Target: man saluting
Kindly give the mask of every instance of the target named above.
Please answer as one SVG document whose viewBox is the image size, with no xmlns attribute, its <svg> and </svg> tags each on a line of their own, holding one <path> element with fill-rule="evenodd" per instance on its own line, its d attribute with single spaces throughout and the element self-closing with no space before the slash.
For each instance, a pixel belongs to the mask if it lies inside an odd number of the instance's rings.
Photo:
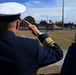
<svg viewBox="0 0 76 75">
<path fill-rule="evenodd" d="M 29 21 L 24 20 L 24 24 L 28 26 L 33 31 L 34 35 L 35 35 L 39 38 L 40 42 L 44 45 L 42 46 L 41 47 L 38 41 L 39 40 L 33 39 L 20 37 L 16 36 L 16 34 L 18 30 L 20 23 L 20 14 L 26 10 L 26 7 L 23 5 L 19 3 L 13 2 L 8 2 L 6 3 L 1 3 L 0 6 L 0 75 L 36 75 L 38 69 L 45 66 L 49 65 L 58 61 L 62 59 L 63 55 L 63 53 L 59 46 L 46 34 L 45 33 L 41 33 L 35 26 L 28 22 Z"/>
</svg>

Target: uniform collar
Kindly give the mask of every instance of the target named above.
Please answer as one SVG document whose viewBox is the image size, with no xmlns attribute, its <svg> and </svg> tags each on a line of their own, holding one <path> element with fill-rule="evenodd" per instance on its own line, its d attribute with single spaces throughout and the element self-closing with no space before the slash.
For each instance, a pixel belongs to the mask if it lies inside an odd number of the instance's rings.
<svg viewBox="0 0 76 75">
<path fill-rule="evenodd" d="M 6 30 L 0 30 L 0 36 L 11 36 L 9 35 L 14 36 L 16 35 L 11 31 L 7 30 Z"/>
</svg>

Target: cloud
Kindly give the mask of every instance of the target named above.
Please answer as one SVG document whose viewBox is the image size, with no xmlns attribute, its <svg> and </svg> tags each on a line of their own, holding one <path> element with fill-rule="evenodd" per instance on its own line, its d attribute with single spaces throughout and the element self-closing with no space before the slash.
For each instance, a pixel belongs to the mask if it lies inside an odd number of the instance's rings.
<svg viewBox="0 0 76 75">
<path fill-rule="evenodd" d="M 25 14 L 27 16 L 27 15 L 30 15 L 33 16 L 37 21 L 39 18 L 40 20 L 46 19 L 47 16 L 48 16 L 48 18 L 51 18 L 51 17 L 56 16 L 58 17 L 58 16 L 61 16 L 61 8 L 58 7 L 57 8 L 53 8 L 53 7 L 52 8 L 49 7 L 49 8 L 27 8 L 28 9 L 27 12 L 25 12 Z M 23 18 L 24 16 L 22 16 Z M 24 14 L 23 15 L 24 15 Z"/>
<path fill-rule="evenodd" d="M 40 4 L 40 1 L 34 0 L 29 0 L 30 3 L 36 4 Z"/>
<path fill-rule="evenodd" d="M 62 19 L 62 0 L 58 1 L 60 0 L 50 0 L 42 2 L 44 0 L 31 0 L 33 1 L 30 0 L 24 4 L 28 7 L 27 8 L 26 13 L 25 11 L 22 15 L 22 19 L 23 18 L 27 16 L 31 16 L 35 18 L 36 22 L 38 21 L 45 20 L 46 20 L 48 16 L 48 19 L 52 19 L 54 21 L 61 21 Z M 64 21 L 67 22 L 75 22 L 76 14 L 76 4 L 75 0 L 64 0 L 64 4 L 65 2 L 64 7 Z M 51 5 L 50 3 L 51 1 Z M 53 6 L 52 4 L 53 2 Z"/>
<path fill-rule="evenodd" d="M 76 22 L 76 8 L 74 7 L 66 7 L 64 11 L 64 21 L 67 22 Z"/>
<path fill-rule="evenodd" d="M 28 0 L 28 2 L 25 2 L 25 5 L 28 7 L 34 7 L 34 8 L 38 6 L 38 8 L 41 3 L 39 0 Z"/>
</svg>

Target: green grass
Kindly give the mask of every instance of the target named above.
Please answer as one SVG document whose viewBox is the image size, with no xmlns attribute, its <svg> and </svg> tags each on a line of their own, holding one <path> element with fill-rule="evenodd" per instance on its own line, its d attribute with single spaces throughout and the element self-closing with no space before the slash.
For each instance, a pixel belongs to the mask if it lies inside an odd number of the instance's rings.
<svg viewBox="0 0 76 75">
<path fill-rule="evenodd" d="M 70 45 L 74 42 L 75 42 L 75 34 L 76 30 L 54 30 L 56 31 L 51 31 L 45 32 L 47 31 L 43 32 L 46 33 L 59 45 L 63 51 L 66 51 Z M 24 37 L 21 35 L 23 34 L 25 37 L 31 38 L 34 38 L 39 39 L 30 32 L 32 31 L 27 30 L 23 30 L 22 32 L 22 30 L 18 32 L 17 35 L 18 36 Z M 22 34 L 21 34 L 21 33 L 22 33 Z"/>
</svg>

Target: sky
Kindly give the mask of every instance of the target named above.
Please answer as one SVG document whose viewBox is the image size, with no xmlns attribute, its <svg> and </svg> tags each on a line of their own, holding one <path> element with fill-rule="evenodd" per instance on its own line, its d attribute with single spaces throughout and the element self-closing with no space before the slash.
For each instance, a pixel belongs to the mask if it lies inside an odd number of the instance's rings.
<svg viewBox="0 0 76 75">
<path fill-rule="evenodd" d="M 62 21 L 62 4 L 63 0 L 0 0 L 0 3 L 12 1 L 10 2 L 18 2 L 24 4 L 26 7 L 26 11 L 25 12 L 21 14 L 21 17 L 22 19 L 26 17 L 27 16 L 31 16 L 35 18 L 36 23 L 38 23 L 42 20 L 46 20 L 48 23 L 50 18 L 53 22 L 57 22 Z M 64 22 L 67 23 L 72 22 L 70 23 L 75 23 L 76 25 L 76 0 L 64 0 Z"/>
</svg>

